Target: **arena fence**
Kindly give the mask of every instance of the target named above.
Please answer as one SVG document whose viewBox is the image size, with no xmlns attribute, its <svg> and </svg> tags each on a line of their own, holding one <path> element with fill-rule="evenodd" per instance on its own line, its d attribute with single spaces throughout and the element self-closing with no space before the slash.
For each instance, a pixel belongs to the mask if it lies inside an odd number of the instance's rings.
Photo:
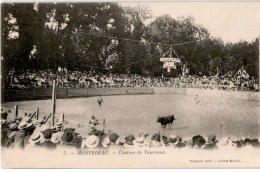
<svg viewBox="0 0 260 172">
<path fill-rule="evenodd" d="M 1 107 L 1 113 L 6 112 L 4 113 L 8 113 L 8 117 L 14 119 L 12 118 L 19 117 L 30 117 L 30 118 L 38 120 L 39 118 L 39 108 L 38 108 L 34 111 L 33 112 L 27 111 L 22 110 L 18 109 L 18 105 L 15 105 L 13 109 L 11 108 L 7 108 Z"/>
<path fill-rule="evenodd" d="M 55 117 L 55 121 L 56 123 L 61 122 L 64 124 L 64 128 L 69 128 L 71 127 L 77 129 L 77 131 L 81 131 L 82 136 L 87 135 L 90 128 L 91 127 L 89 123 L 76 121 L 72 120 L 66 119 L 64 114 L 63 113 L 61 114 L 56 114 Z M 114 132 L 122 134 L 130 135 L 132 133 L 124 130 L 122 130 L 110 128 L 109 129 L 106 125 L 106 121 L 104 118 L 97 127 L 96 125 L 95 128 L 99 130 L 109 134 L 113 132 Z"/>
<path fill-rule="evenodd" d="M 260 101 L 260 92 L 246 91 L 221 90 L 222 86 L 215 89 L 193 88 L 186 88 L 164 87 L 140 87 L 110 88 L 59 88 L 57 91 L 57 99 L 70 98 L 88 97 L 99 96 L 124 95 L 130 95 L 153 94 L 179 94 L 188 95 L 197 94 L 202 96 L 223 98 L 244 100 L 249 101 Z M 25 90 L 2 90 L 2 102 L 8 101 L 31 100 L 35 100 L 50 99 L 52 96 L 52 89 L 51 88 L 47 89 Z"/>
<path fill-rule="evenodd" d="M 1 107 L 1 113 L 5 112 L 8 113 L 8 118 L 9 120 L 13 120 L 16 117 L 29 117 L 34 121 L 38 120 L 40 115 L 39 110 L 39 108 L 32 112 L 18 109 L 18 105 L 15 105 L 13 109 L 11 108 L 9 108 Z M 91 124 L 82 122 L 71 120 L 65 119 L 65 114 L 63 113 L 59 114 L 55 114 L 55 122 L 56 124 L 60 122 L 62 122 L 64 126 L 63 129 L 65 128 L 69 128 L 71 127 L 83 132 L 83 136 L 88 134 L 85 132 L 87 132 Z M 106 121 L 107 120 L 103 119 L 98 126 L 94 127 L 97 128 L 99 130 L 109 134 L 113 132 L 119 133 L 122 134 L 131 134 L 131 132 L 111 128 L 107 128 L 106 125 Z M 46 124 L 50 126 L 51 128 L 52 124 L 52 123 L 50 119 L 52 115 L 52 113 L 51 113 L 46 116 L 45 117 L 42 113 L 42 117 Z"/>
<path fill-rule="evenodd" d="M 152 88 L 147 88 L 143 87 L 139 88 L 131 87 L 126 87 L 124 88 L 59 88 L 57 91 L 57 98 L 68 98 L 87 97 L 98 96 L 119 95 L 129 95 L 148 94 L 154 94 L 154 89 Z M 2 90 L 3 95 L 2 97 L 2 101 L 11 101 L 24 100 L 45 99 L 50 99 L 52 96 L 52 90 L 53 89 L 50 88 L 46 89 L 25 90 Z"/>
<path fill-rule="evenodd" d="M 248 101 L 253 101 L 260 102 L 260 92 L 244 91 L 235 91 L 229 90 L 213 89 L 193 88 L 184 88 L 164 87 L 155 87 L 154 89 L 154 93 L 157 94 L 173 94 L 192 95 L 198 95 L 202 97 L 224 98 L 227 99 L 234 99 Z"/>
</svg>

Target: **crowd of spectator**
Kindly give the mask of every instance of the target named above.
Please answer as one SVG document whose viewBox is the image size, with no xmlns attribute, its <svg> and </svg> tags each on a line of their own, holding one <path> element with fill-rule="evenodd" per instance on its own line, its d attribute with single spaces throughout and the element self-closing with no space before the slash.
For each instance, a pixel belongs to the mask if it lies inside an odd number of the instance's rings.
<svg viewBox="0 0 260 172">
<path fill-rule="evenodd" d="M 52 87 L 53 79 L 59 78 L 59 88 L 80 88 L 115 87 L 164 87 L 187 88 L 192 88 L 215 89 L 223 90 L 246 91 L 259 91 L 259 86 L 257 82 L 254 78 L 245 77 L 242 75 L 205 76 L 182 75 L 178 77 L 166 77 L 162 76 L 158 77 L 154 77 L 142 76 L 133 74 L 129 75 L 123 74 L 104 74 L 92 72 L 66 71 L 62 71 L 55 74 L 52 71 L 47 70 L 35 72 L 29 71 L 25 74 L 17 75 L 9 77 L 8 81 L 7 88 L 12 89 L 26 89 L 47 88 Z"/>
<path fill-rule="evenodd" d="M 260 139 L 251 139 L 247 138 L 243 139 L 236 139 L 228 137 L 225 137 L 218 139 L 215 134 L 209 134 L 206 139 L 200 135 L 193 136 L 190 140 L 183 140 L 182 137 L 175 135 L 164 136 L 159 134 L 155 134 L 151 135 L 143 133 L 136 135 L 119 135 L 115 133 L 106 133 L 97 129 L 95 125 L 89 124 L 88 133 L 86 136 L 81 136 L 81 134 L 76 132 L 75 128 L 65 128 L 64 124 L 59 122 L 53 127 L 48 126 L 50 125 L 45 124 L 46 120 L 37 120 L 33 121 L 30 117 L 17 117 L 9 122 L 7 119 L 8 113 L 1 113 L 1 145 L 3 149 L 21 149 L 26 150 L 35 148 L 38 149 L 47 149 L 52 150 L 60 148 L 64 149 L 83 150 L 124 150 L 146 149 L 155 148 L 184 149 L 222 150 L 232 150 L 246 148 L 260 148 Z"/>
</svg>

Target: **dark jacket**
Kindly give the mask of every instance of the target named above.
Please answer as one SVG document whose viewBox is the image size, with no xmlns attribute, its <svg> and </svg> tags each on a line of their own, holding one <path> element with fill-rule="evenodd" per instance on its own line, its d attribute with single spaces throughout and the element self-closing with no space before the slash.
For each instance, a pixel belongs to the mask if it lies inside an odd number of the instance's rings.
<svg viewBox="0 0 260 172">
<path fill-rule="evenodd" d="M 46 140 L 38 146 L 42 147 L 40 148 L 46 148 L 52 150 L 56 148 L 57 147 L 55 143 L 54 143 L 49 140 Z"/>
<path fill-rule="evenodd" d="M 20 130 L 16 132 L 14 139 L 14 148 L 17 148 L 24 149 L 25 146 L 24 145 L 25 131 L 24 130 Z"/>
</svg>

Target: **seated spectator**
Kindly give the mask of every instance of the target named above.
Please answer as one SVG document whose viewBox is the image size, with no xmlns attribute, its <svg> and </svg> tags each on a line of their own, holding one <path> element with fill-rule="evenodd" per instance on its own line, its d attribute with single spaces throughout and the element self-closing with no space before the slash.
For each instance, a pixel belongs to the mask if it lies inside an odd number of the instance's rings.
<svg viewBox="0 0 260 172">
<path fill-rule="evenodd" d="M 222 138 L 218 141 L 216 145 L 218 148 L 218 149 L 223 150 L 232 150 L 236 147 L 234 147 L 230 138 L 231 137 L 224 137 Z"/>
<path fill-rule="evenodd" d="M 99 139 L 98 137 L 94 135 L 91 135 L 87 137 L 82 143 L 82 144 L 81 148 L 83 149 L 87 148 L 88 149 L 94 149 L 98 148 L 99 143 Z"/>
<path fill-rule="evenodd" d="M 109 135 L 109 139 L 111 143 L 110 144 L 109 149 L 111 150 L 115 150 L 120 149 L 123 147 L 121 145 L 117 144 L 116 143 L 116 142 L 119 137 L 116 133 L 113 133 Z"/>
<path fill-rule="evenodd" d="M 175 146 L 177 148 L 181 148 L 186 147 L 186 145 L 183 141 L 182 143 L 182 139 L 179 135 L 176 139 Z"/>
<path fill-rule="evenodd" d="M 154 134 L 152 138 L 151 139 L 151 147 L 154 148 L 162 147 L 163 146 L 161 142 L 161 139 L 159 134 Z"/>
<path fill-rule="evenodd" d="M 193 148 L 198 149 L 199 149 L 203 146 L 204 146 L 206 142 L 204 138 L 202 136 L 198 135 L 196 137 L 195 135 L 192 139 L 193 144 Z"/>
<path fill-rule="evenodd" d="M 119 137 L 116 142 L 116 144 L 123 146 L 126 141 L 125 138 L 127 137 L 123 136 L 119 136 Z"/>
<path fill-rule="evenodd" d="M 18 128 L 20 130 L 15 133 L 14 142 L 14 148 L 23 149 L 24 149 L 27 144 L 29 144 L 29 140 L 30 136 L 33 132 L 34 131 L 34 127 L 32 122 L 30 118 L 25 118 L 19 123 Z"/>
<path fill-rule="evenodd" d="M 123 146 L 125 149 L 134 149 L 134 146 L 133 142 L 135 139 L 136 138 L 132 135 L 130 135 L 126 137 L 125 140 L 126 141 Z"/>
<path fill-rule="evenodd" d="M 211 133 L 208 137 L 208 141 L 207 142 L 204 146 L 203 149 L 211 149 L 209 150 L 213 149 L 217 149 L 216 142 L 217 144 L 216 135 L 212 134 Z"/>
<path fill-rule="evenodd" d="M 63 133 L 61 132 L 55 132 L 57 133 L 53 133 L 51 138 L 51 142 L 55 143 L 57 146 L 60 145 L 64 144 L 63 143 L 61 139 L 61 137 Z"/>
<path fill-rule="evenodd" d="M 175 135 L 170 135 L 169 137 L 168 146 L 174 148 L 175 148 L 175 144 L 177 140 L 177 136 Z"/>
<path fill-rule="evenodd" d="M 252 146 L 255 148 L 260 148 L 260 144 L 259 139 L 252 139 Z"/>
<path fill-rule="evenodd" d="M 105 148 L 106 149 L 107 147 L 108 149 L 111 143 L 110 138 L 109 140 L 109 136 L 106 136 L 101 139 L 102 148 Z"/>
<path fill-rule="evenodd" d="M 145 141 L 144 137 L 138 137 L 133 141 L 133 146 L 134 144 L 135 148 L 144 148 L 148 147 L 148 145 Z"/>
<path fill-rule="evenodd" d="M 61 137 L 62 144 L 58 146 L 60 147 L 58 148 L 69 149 L 76 149 L 73 143 L 73 140 L 74 142 L 76 135 L 75 137 L 75 133 L 73 129 L 68 129 L 66 128 L 63 133 Z"/>
<path fill-rule="evenodd" d="M 31 148 L 38 148 L 40 147 L 40 143 L 41 145 L 45 140 L 43 133 L 39 132 L 35 132 L 30 136 L 29 143 L 26 148 L 30 149 Z"/>
<path fill-rule="evenodd" d="M 5 147 L 8 140 L 8 122 L 6 121 L 7 119 L 8 114 L 6 113 L 1 113 L 1 147 Z"/>
<path fill-rule="evenodd" d="M 45 140 L 41 143 L 40 144 L 41 147 L 44 148 L 52 150 L 56 148 L 57 147 L 56 144 L 51 141 L 52 135 L 52 129 L 48 128 L 50 129 L 47 129 L 43 131 L 41 131 L 43 135 L 44 139 Z"/>
</svg>

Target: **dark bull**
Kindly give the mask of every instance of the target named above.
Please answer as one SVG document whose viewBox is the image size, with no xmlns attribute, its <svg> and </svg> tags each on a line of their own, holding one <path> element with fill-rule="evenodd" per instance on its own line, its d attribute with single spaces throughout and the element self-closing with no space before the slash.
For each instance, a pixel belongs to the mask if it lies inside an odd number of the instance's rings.
<svg viewBox="0 0 260 172">
<path fill-rule="evenodd" d="M 159 117 L 158 115 L 157 120 L 157 122 L 161 124 L 162 128 L 164 128 L 165 131 L 165 128 L 168 126 L 166 125 L 170 126 L 170 130 L 172 126 L 174 120 L 175 120 L 177 119 L 173 116 L 175 115 L 171 115 L 164 117 Z"/>
</svg>

